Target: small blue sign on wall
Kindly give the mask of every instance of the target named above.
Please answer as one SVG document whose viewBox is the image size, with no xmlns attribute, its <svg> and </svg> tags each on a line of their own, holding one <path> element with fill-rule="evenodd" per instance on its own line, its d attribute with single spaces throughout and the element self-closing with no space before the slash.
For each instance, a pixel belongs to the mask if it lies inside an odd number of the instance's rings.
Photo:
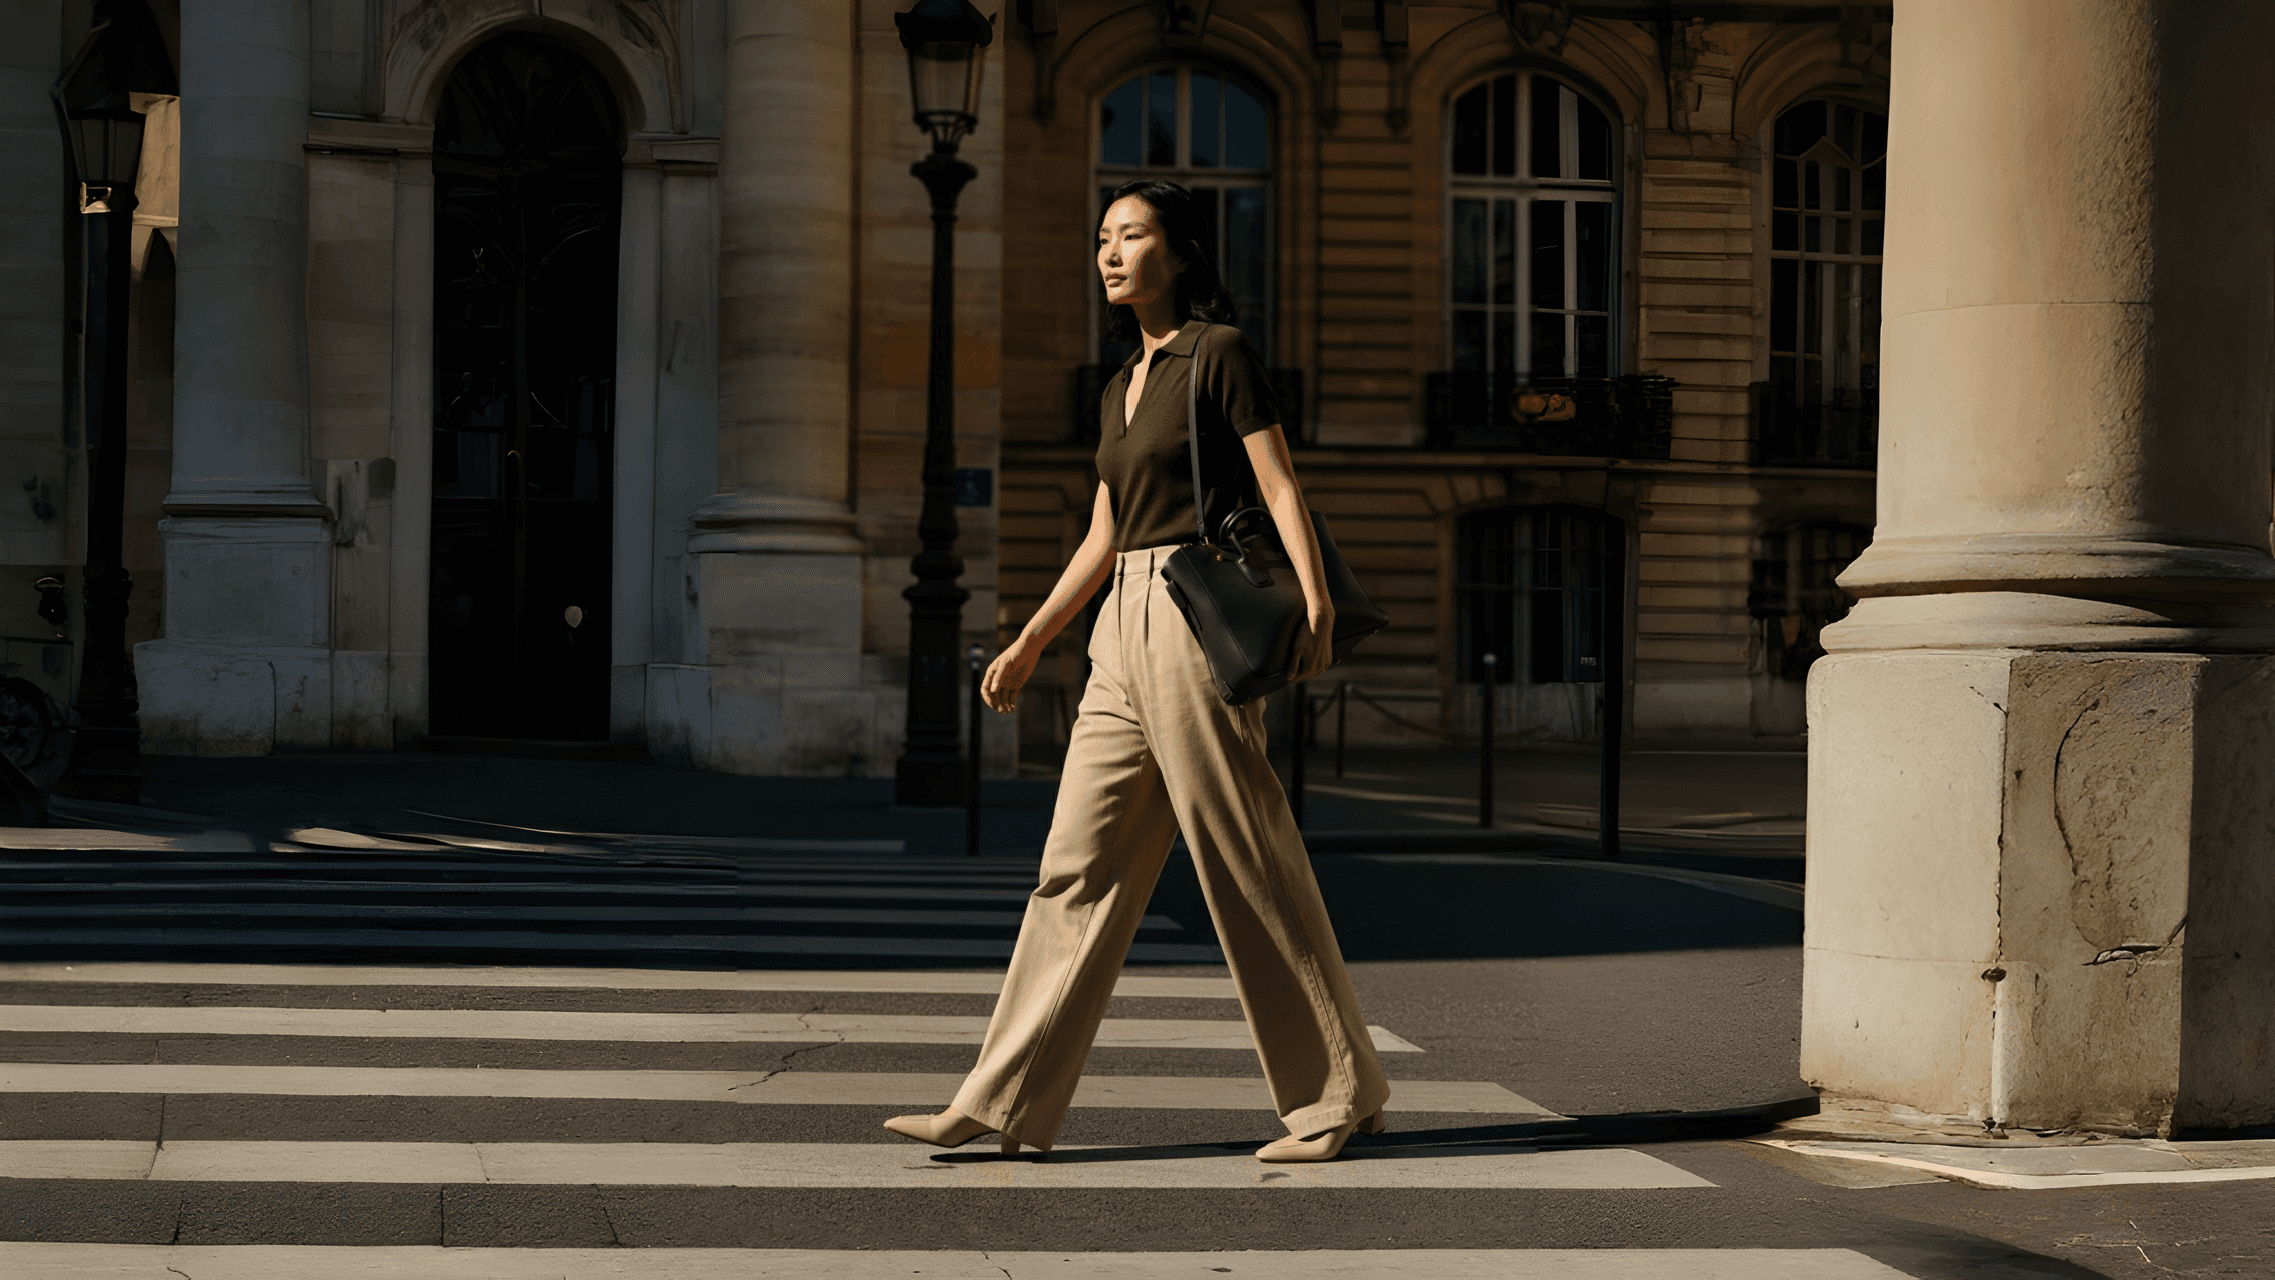
<svg viewBox="0 0 2275 1280">
<path fill-rule="evenodd" d="M 954 505 L 960 507 L 986 507 L 993 504 L 993 470 L 981 468 L 959 468 L 954 471 L 953 495 Z"/>
</svg>

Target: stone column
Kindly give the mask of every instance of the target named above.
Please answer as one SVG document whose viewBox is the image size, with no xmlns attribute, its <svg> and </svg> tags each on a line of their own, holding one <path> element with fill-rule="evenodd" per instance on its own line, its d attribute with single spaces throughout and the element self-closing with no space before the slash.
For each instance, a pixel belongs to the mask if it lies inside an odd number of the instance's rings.
<svg viewBox="0 0 2275 1280">
<path fill-rule="evenodd" d="M 692 745 L 696 764 L 744 773 L 862 773 L 872 765 L 860 757 L 875 698 L 860 691 L 861 558 L 848 497 L 854 151 L 852 10 L 830 0 L 738 0 L 731 7 L 720 181 L 718 492 L 695 511 L 690 549 L 708 687 L 709 741 Z M 695 691 L 681 687 L 670 701 L 685 706 Z"/>
<path fill-rule="evenodd" d="M 1809 867 L 1802 1072 L 1834 1101 L 2007 1125 L 2155 1131 L 2275 1120 L 2275 790 L 2264 778 L 2275 728 L 2275 563 L 2269 558 L 2271 343 L 2275 338 L 2275 171 L 2275 88 L 2256 57 L 2275 34 L 2275 9 L 2246 0 L 1906 0 L 1894 24 L 1878 535 L 1841 583 L 1862 599 L 1812 672 Z"/>
<path fill-rule="evenodd" d="M 201 754 L 260 754 L 277 745 L 329 745 L 329 509 L 309 481 L 305 281 L 305 158 L 308 111 L 308 9 L 300 0 L 184 0 L 182 12 L 182 170 L 173 478 L 165 504 L 165 639 L 136 646 L 146 751 Z"/>
</svg>

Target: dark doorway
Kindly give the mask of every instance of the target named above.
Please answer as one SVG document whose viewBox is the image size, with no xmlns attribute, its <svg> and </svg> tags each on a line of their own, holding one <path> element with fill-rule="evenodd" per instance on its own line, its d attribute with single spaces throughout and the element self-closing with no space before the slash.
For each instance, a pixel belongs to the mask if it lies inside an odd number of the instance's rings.
<svg viewBox="0 0 2275 1280">
<path fill-rule="evenodd" d="M 486 42 L 461 61 L 446 86 L 435 137 L 435 276 L 434 488 L 430 592 L 430 727 L 435 734 L 585 740 L 607 737 L 611 584 L 613 412 L 622 126 L 613 94 L 591 65 L 564 45 L 516 33 Z"/>
</svg>

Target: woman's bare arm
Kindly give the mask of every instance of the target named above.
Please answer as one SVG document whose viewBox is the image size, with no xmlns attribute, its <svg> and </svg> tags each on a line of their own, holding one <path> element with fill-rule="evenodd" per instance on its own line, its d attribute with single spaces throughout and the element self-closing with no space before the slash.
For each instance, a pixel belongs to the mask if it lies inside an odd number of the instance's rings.
<svg viewBox="0 0 2275 1280">
<path fill-rule="evenodd" d="M 1323 561 L 1282 429 L 1276 425 L 1243 438 L 1264 505 L 1272 516 L 1293 569 L 1305 594 L 1309 632 L 1298 644 L 1292 680 L 1309 680 L 1332 665 L 1333 608 L 1325 578 Z"/>
<path fill-rule="evenodd" d="M 1118 556 L 1111 546 L 1112 506 L 1109 490 L 1102 481 L 1097 488 L 1090 527 L 1050 594 L 1014 641 L 993 662 L 982 680 L 982 699 L 999 714 L 1015 711 L 1018 693 L 1030 677 L 1047 647 L 1105 583 Z"/>
</svg>

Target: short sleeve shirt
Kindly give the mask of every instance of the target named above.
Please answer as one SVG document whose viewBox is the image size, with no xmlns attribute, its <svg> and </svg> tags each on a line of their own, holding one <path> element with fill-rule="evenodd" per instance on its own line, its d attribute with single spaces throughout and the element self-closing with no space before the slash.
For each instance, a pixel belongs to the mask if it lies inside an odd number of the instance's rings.
<svg viewBox="0 0 2275 1280">
<path fill-rule="evenodd" d="M 1203 488 L 1211 538 L 1224 518 L 1242 507 L 1258 505 L 1257 488 L 1243 438 L 1280 423 L 1280 412 L 1264 365 L 1248 339 L 1235 327 L 1188 321 L 1171 340 L 1156 350 L 1136 412 L 1125 420 L 1126 393 L 1143 350 L 1131 356 L 1104 390 L 1097 469 L 1110 492 L 1114 522 L 1112 544 L 1117 552 L 1196 541 L 1192 470 L 1186 423 L 1188 383 L 1198 377 L 1194 413 L 1199 435 Z"/>
</svg>

